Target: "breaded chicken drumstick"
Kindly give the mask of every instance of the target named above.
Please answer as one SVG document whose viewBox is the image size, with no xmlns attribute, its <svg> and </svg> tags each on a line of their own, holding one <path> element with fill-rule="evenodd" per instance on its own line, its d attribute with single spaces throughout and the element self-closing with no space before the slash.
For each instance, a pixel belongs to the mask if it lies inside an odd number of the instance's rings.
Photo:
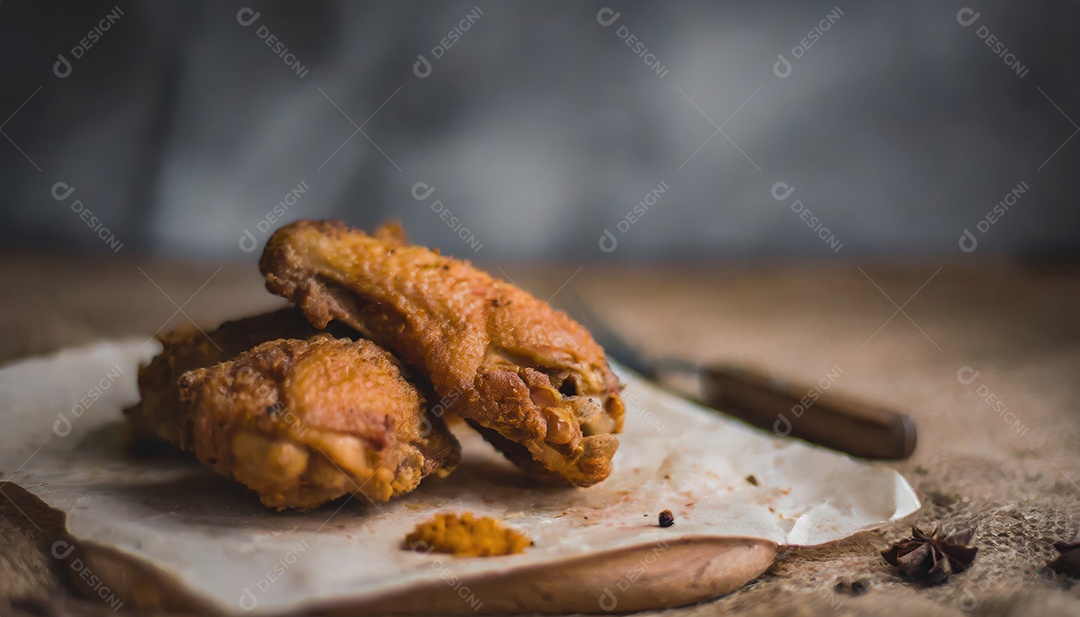
<svg viewBox="0 0 1080 617">
<path fill-rule="evenodd" d="M 320 335 L 328 342 L 304 342 L 319 333 L 295 307 L 288 307 L 274 312 L 227 322 L 207 333 L 195 329 L 161 335 L 163 351 L 139 371 L 140 402 L 125 410 L 125 442 L 138 452 L 163 443 L 196 452 L 201 460 L 256 490 L 267 506 L 308 508 L 356 489 L 377 502 L 401 493 L 427 474 L 446 475 L 460 460 L 460 447 L 441 421 L 430 415 L 413 385 L 404 381 L 388 353 L 368 341 L 331 343 L 327 333 Z M 318 367 L 336 364 L 342 370 L 296 381 Z M 356 332 L 339 324 L 331 324 L 332 334 L 355 338 Z M 188 400 L 182 400 L 180 381 L 183 375 Z M 299 397 L 309 404 L 289 404 L 289 397 Z M 326 400 L 316 401 L 323 389 L 331 393 Z M 300 360 L 307 373 L 297 369 Z"/>
<path fill-rule="evenodd" d="M 180 397 L 191 406 L 194 449 L 200 461 L 256 491 L 265 505 L 278 508 L 311 508 L 349 493 L 365 496 L 373 502 L 383 502 L 414 489 L 426 475 L 446 476 L 460 460 L 460 446 L 438 418 L 426 418 L 424 401 L 414 386 L 403 378 L 389 353 L 368 340 L 337 339 L 322 333 L 307 340 L 283 339 L 263 343 L 227 362 L 185 373 L 180 379 Z"/>
<path fill-rule="evenodd" d="M 180 400 L 177 382 L 182 373 L 231 359 L 240 353 L 266 341 L 282 338 L 307 339 L 318 332 L 296 308 L 288 307 L 273 312 L 226 322 L 207 334 L 195 328 L 167 333 L 157 336 L 164 348 L 149 364 L 139 368 L 138 385 L 141 401 L 124 410 L 125 444 L 138 451 L 158 443 L 167 443 L 185 449 L 192 449 L 192 428 L 188 405 Z M 347 328 L 337 328 L 345 335 L 356 333 Z"/>
<path fill-rule="evenodd" d="M 607 364 L 603 351 L 580 324 L 514 286 L 494 278 L 465 261 L 453 259 L 423 247 L 405 244 L 399 228 L 389 225 L 370 235 L 337 222 L 299 221 L 279 229 L 269 241 L 259 262 L 269 290 L 294 302 L 317 328 L 336 318 L 393 352 L 416 372 L 429 379 L 445 405 L 467 421 L 514 462 L 535 477 L 554 483 L 589 486 L 608 477 L 624 415 L 619 383 Z"/>
</svg>

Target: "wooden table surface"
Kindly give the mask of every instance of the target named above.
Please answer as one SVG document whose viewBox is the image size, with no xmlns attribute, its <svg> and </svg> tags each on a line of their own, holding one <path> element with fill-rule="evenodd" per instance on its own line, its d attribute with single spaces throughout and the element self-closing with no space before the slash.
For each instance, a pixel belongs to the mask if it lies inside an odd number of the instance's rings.
<svg viewBox="0 0 1080 617">
<path fill-rule="evenodd" d="M 1080 525 L 1080 267 L 958 260 L 907 262 L 863 262 L 660 265 L 561 265 L 542 268 L 502 265 L 513 281 L 545 298 L 562 288 L 574 288 L 626 335 L 651 352 L 708 360 L 748 363 L 797 380 L 815 382 L 837 367 L 843 370 L 833 389 L 903 408 L 916 418 L 921 442 L 911 460 L 894 464 L 914 485 L 925 506 L 908 520 L 828 547 L 784 551 L 772 570 L 746 588 L 709 604 L 674 611 L 678 617 L 722 612 L 740 615 L 791 614 L 1080 615 L 1080 586 L 1043 570 L 1054 541 L 1071 538 Z M 254 263 L 172 263 L 134 257 L 90 258 L 0 253 L 0 363 L 111 337 L 143 337 L 193 320 L 205 326 L 279 305 L 263 288 Z M 27 512 L 33 522 L 0 498 L 0 615 L 110 615 L 113 611 L 78 597 L 71 572 L 48 554 L 60 517 L 44 512 Z M 977 525 L 975 543 L 982 549 L 972 569 L 939 586 L 919 587 L 901 581 L 877 554 L 913 524 L 954 529 Z"/>
</svg>

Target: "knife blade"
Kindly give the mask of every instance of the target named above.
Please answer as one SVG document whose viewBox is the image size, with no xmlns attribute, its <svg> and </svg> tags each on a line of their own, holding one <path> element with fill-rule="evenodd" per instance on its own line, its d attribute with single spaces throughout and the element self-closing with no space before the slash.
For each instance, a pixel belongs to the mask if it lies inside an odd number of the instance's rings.
<svg viewBox="0 0 1080 617">
<path fill-rule="evenodd" d="M 674 389 L 705 406 L 781 436 L 790 436 L 863 458 L 891 460 L 906 459 L 913 453 L 917 440 L 916 425 L 910 415 L 872 402 L 840 395 L 813 385 L 801 384 L 777 378 L 763 371 L 745 366 L 722 364 L 700 364 L 679 357 L 653 358 L 644 354 L 628 342 L 602 319 L 573 291 L 564 291 L 559 306 L 585 327 L 610 357 L 629 369 L 669 389 Z"/>
</svg>

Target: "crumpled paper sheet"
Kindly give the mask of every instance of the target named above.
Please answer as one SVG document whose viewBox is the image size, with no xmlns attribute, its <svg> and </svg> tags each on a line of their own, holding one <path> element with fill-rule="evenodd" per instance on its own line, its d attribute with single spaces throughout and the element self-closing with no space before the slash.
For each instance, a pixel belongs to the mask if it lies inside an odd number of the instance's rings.
<svg viewBox="0 0 1080 617">
<path fill-rule="evenodd" d="M 283 612 L 347 598 L 356 599 L 445 578 L 444 567 L 459 578 L 541 563 L 558 562 L 586 554 L 689 537 L 728 536 L 763 538 L 779 544 L 818 545 L 906 516 L 920 507 L 912 488 L 896 471 L 793 440 L 779 439 L 657 389 L 622 370 L 628 414 L 611 478 L 589 489 L 543 487 L 528 481 L 468 427 L 457 426 L 466 460 L 448 479 L 426 481 L 418 491 L 391 503 L 374 505 L 360 498 L 338 501 L 308 513 L 269 511 L 249 491 L 185 458 L 135 462 L 122 456 L 119 442 L 121 408 L 135 401 L 137 368 L 160 350 L 155 340 L 102 343 L 16 363 L 0 369 L 0 479 L 16 482 L 53 507 L 67 512 L 67 526 L 74 538 L 94 540 L 151 563 L 172 574 L 193 593 L 224 612 Z M 436 512 L 449 510 L 494 516 L 525 532 L 536 543 L 522 554 L 499 558 L 443 558 L 436 569 L 430 557 L 401 549 L 404 534 Z M 656 525 L 657 514 L 665 509 L 673 511 L 677 525 L 663 530 Z"/>
</svg>

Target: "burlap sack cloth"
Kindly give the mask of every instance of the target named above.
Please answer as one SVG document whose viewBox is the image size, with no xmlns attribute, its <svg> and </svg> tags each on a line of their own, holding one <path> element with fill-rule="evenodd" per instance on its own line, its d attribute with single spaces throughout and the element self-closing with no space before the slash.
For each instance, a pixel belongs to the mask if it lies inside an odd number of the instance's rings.
<svg viewBox="0 0 1080 617">
<path fill-rule="evenodd" d="M 921 439 L 914 458 L 896 465 L 918 490 L 925 507 L 910 520 L 824 548 L 785 551 L 770 572 L 743 589 L 711 603 L 664 613 L 672 615 L 1080 615 L 1080 586 L 1044 570 L 1054 541 L 1073 537 L 1080 524 L 1080 268 L 1036 266 L 1004 262 L 929 261 L 901 266 L 881 262 L 767 266 L 585 266 L 570 283 L 620 329 L 649 351 L 706 360 L 747 362 L 794 379 L 814 383 L 837 365 L 844 371 L 834 388 L 905 409 L 917 418 Z M 109 337 L 150 334 L 171 316 L 170 327 L 187 323 L 183 313 L 206 325 L 276 305 L 249 264 L 228 265 L 211 279 L 218 266 L 3 256 L 5 300 L 0 306 L 0 361 Z M 0 498 L 0 615 L 112 615 L 113 610 L 80 598 L 66 571 L 47 552 L 61 518 L 48 512 L 20 512 Z M 905 534 L 911 523 L 957 529 L 974 525 L 980 553 L 972 568 L 941 586 L 921 587 L 900 580 L 877 552 Z M 575 267 L 553 269 L 507 268 L 513 279 L 546 298 L 574 273 Z M 135 268 L 141 266 L 161 290 Z"/>
</svg>

